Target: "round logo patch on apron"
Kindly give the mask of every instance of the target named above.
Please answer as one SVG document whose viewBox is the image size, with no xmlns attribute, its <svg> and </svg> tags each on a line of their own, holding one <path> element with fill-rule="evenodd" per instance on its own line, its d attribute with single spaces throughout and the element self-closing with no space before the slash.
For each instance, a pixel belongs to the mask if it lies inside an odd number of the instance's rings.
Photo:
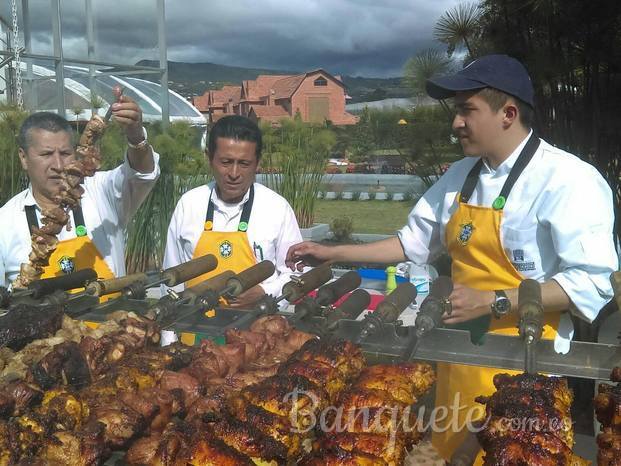
<svg viewBox="0 0 621 466">
<path fill-rule="evenodd" d="M 219 246 L 219 253 L 222 258 L 227 259 L 231 256 L 233 251 L 232 250 L 233 248 L 231 243 L 227 240 L 224 240 Z"/>
<path fill-rule="evenodd" d="M 461 244 L 465 246 L 470 239 L 475 229 L 475 228 L 472 223 L 473 222 L 466 222 L 468 223 L 461 224 L 458 236 L 458 240 Z"/>
<path fill-rule="evenodd" d="M 71 273 L 75 271 L 75 265 L 74 260 L 72 257 L 66 256 L 62 256 L 58 262 L 59 269 L 64 273 L 67 274 Z"/>
</svg>

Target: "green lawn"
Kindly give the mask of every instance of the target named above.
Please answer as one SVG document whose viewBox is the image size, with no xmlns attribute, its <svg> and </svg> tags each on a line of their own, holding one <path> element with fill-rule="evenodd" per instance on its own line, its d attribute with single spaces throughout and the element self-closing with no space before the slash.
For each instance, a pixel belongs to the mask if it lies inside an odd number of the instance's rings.
<svg viewBox="0 0 621 466">
<path fill-rule="evenodd" d="M 315 217 L 315 223 L 330 223 L 335 217 L 348 216 L 353 219 L 353 233 L 393 234 L 407 222 L 407 217 L 413 206 L 413 202 L 383 201 L 378 200 L 370 201 L 328 200 L 318 200 L 316 204 Z"/>
</svg>

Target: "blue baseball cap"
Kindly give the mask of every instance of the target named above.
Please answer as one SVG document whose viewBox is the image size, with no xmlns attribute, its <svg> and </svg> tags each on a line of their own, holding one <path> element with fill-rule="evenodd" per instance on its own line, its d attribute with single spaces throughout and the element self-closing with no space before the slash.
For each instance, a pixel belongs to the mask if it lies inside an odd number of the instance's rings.
<svg viewBox="0 0 621 466">
<path fill-rule="evenodd" d="M 430 97 L 437 99 L 444 99 L 452 97 L 459 91 L 468 91 L 480 89 L 487 87 L 493 88 L 509 94 L 534 107 L 534 90 L 528 73 L 524 66 L 517 60 L 507 55 L 495 54 L 481 57 L 475 60 L 455 74 L 431 78 L 426 81 L 426 90 Z"/>
</svg>

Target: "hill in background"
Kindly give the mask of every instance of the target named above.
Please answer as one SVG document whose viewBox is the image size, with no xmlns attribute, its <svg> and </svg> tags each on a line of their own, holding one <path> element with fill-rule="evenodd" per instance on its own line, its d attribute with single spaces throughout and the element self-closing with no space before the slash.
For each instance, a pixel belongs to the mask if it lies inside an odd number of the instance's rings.
<svg viewBox="0 0 621 466">
<path fill-rule="evenodd" d="M 260 74 L 299 74 L 301 71 L 293 71 L 247 68 L 207 63 L 186 63 L 169 61 L 169 88 L 186 97 L 190 97 L 194 95 L 202 95 L 207 89 L 220 89 L 224 84 L 240 85 L 241 81 L 255 79 Z M 347 103 L 381 100 L 386 98 L 403 97 L 411 97 L 411 92 L 402 82 L 402 78 L 373 78 L 342 76 L 343 81 L 347 88 L 347 93 L 353 98 Z M 137 65 L 157 67 L 159 62 L 148 60 L 144 60 L 137 63 Z M 153 75 L 143 75 L 144 79 L 153 80 Z M 326 71 L 333 73 L 328 68 Z"/>
</svg>

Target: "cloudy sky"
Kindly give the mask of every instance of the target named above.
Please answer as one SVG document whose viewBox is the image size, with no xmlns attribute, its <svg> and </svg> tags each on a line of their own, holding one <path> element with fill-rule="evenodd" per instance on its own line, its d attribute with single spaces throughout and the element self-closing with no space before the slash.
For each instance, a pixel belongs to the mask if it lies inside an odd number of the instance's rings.
<svg viewBox="0 0 621 466">
<path fill-rule="evenodd" d="M 405 61 L 419 50 L 438 45 L 433 39 L 433 26 L 440 15 L 463 0 L 166 0 L 166 23 L 169 61 L 208 62 L 238 66 L 300 71 L 320 67 L 341 74 L 384 77 L 400 76 Z M 129 64 L 143 58 L 157 58 L 155 0 L 91 0 L 95 15 L 96 55 L 99 60 L 118 61 Z M 85 0 L 61 0 L 64 51 L 67 57 L 86 57 Z M 50 0 L 30 0 L 30 13 L 34 53 L 51 53 Z M 5 18 L 10 18 L 7 2 L 3 2 L 0 12 Z"/>
</svg>

